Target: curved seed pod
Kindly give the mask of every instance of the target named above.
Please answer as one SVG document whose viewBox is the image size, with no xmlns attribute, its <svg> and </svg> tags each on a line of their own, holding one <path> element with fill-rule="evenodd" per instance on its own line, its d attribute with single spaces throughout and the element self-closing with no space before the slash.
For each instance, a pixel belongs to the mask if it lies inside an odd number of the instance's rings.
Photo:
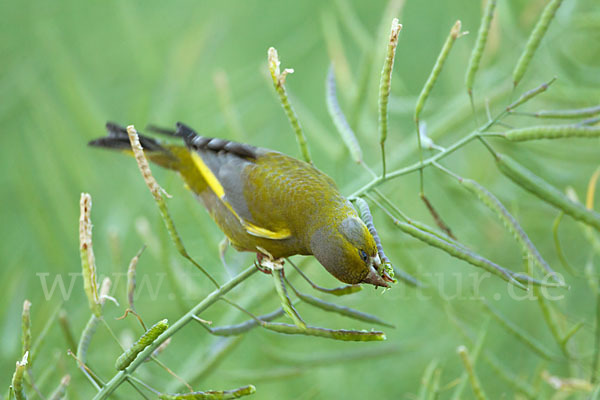
<svg viewBox="0 0 600 400">
<path fill-rule="evenodd" d="M 116 360 L 115 367 L 118 370 L 124 370 L 135 360 L 139 353 L 155 341 L 168 327 L 168 320 L 165 319 L 160 321 L 147 330 L 137 341 Z"/>
<path fill-rule="evenodd" d="M 574 138 L 574 137 L 585 138 L 593 138 L 600 137 L 600 127 L 594 126 L 574 125 L 556 125 L 536 126 L 507 130 L 502 136 L 509 140 L 514 142 L 523 141 L 545 139 Z"/>
<path fill-rule="evenodd" d="M 574 218 L 591 226 L 600 231 L 600 214 L 586 208 L 582 205 L 571 200 L 554 187 L 506 155 L 498 154 L 496 161 L 498 167 L 501 172 L 515 183 L 544 201 L 555 206 Z"/>
<path fill-rule="evenodd" d="M 362 290 L 362 288 L 359 284 L 349 285 L 344 285 L 339 287 L 333 288 L 324 288 L 315 284 L 310 279 L 292 260 L 288 258 L 287 260 L 299 274 L 302 278 L 306 280 L 314 289 L 323 293 L 326 293 L 338 296 L 348 295 Z"/>
<path fill-rule="evenodd" d="M 312 296 L 295 291 L 296 295 L 303 301 L 307 303 L 323 310 L 337 313 L 344 316 L 358 320 L 381 325 L 394 328 L 395 326 L 383 320 L 376 316 L 366 313 L 347 307 L 328 302 Z"/>
<path fill-rule="evenodd" d="M 139 259 L 143 251 L 145 250 L 146 246 L 144 245 L 133 258 L 132 258 L 128 267 L 127 276 L 127 288 L 128 305 L 131 310 L 135 311 L 134 301 L 136 285 L 136 270 Z"/>
<path fill-rule="evenodd" d="M 491 193 L 486 189 L 476 182 L 470 179 L 463 179 L 458 181 L 467 189 L 478 197 L 488 208 L 494 212 L 525 252 L 531 256 L 536 264 L 543 270 L 553 275 L 556 274 L 543 258 L 515 218 L 511 215 L 501 202 Z"/>
<path fill-rule="evenodd" d="M 514 86 L 516 87 L 525 73 L 529 65 L 532 58 L 549 26 L 549 25 L 562 1 L 563 0 L 551 0 L 544 9 L 531 34 L 530 35 L 524 50 L 521 55 L 513 71 L 512 77 Z"/>
<path fill-rule="evenodd" d="M 475 76 L 479 68 L 480 61 L 487 41 L 489 31 L 493 17 L 496 5 L 496 0 L 488 0 L 480 25 L 476 41 L 470 57 L 465 78 L 465 83 L 468 93 L 471 94 Z"/>
<path fill-rule="evenodd" d="M 159 399 L 164 400 L 219 400 L 234 399 L 253 394 L 255 393 L 256 389 L 253 385 L 249 385 L 236 389 L 225 391 L 209 391 L 195 392 L 180 394 L 163 394 L 159 395 Z"/>
<path fill-rule="evenodd" d="M 283 273 L 283 268 L 273 269 L 272 272 L 273 280 L 283 308 L 286 313 L 294 322 L 297 326 L 301 328 L 305 328 L 306 324 L 296 310 L 290 300 L 288 296 L 287 291 L 285 287 Z"/>
<path fill-rule="evenodd" d="M 591 107 L 578 109 L 558 110 L 542 110 L 535 113 L 534 116 L 540 118 L 572 119 L 581 118 L 591 117 L 600 114 L 600 105 Z"/>
<path fill-rule="evenodd" d="M 80 340 L 77 347 L 77 357 L 84 365 L 87 360 L 87 351 L 92 338 L 96 331 L 99 323 L 100 319 L 93 314 L 88 321 L 85 327 L 82 332 Z"/>
<path fill-rule="evenodd" d="M 379 331 L 372 331 L 340 330 L 334 330 L 308 326 L 304 329 L 300 328 L 297 326 L 288 324 L 267 322 L 262 326 L 265 328 L 272 331 L 285 334 L 298 334 L 321 337 L 344 341 L 382 341 L 387 339 L 384 333 Z"/>
<path fill-rule="evenodd" d="M 338 131 L 350 153 L 353 160 L 358 163 L 362 163 L 362 151 L 354 132 L 348 123 L 346 118 L 340 106 L 337 98 L 335 78 L 333 67 L 334 66 L 330 65 L 326 81 L 326 100 L 329 113 Z"/>
</svg>

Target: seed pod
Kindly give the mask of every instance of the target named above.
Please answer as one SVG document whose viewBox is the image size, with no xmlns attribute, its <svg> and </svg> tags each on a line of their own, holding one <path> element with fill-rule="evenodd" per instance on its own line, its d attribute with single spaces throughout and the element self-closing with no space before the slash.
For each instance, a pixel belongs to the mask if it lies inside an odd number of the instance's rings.
<svg viewBox="0 0 600 400">
<path fill-rule="evenodd" d="M 482 186 L 470 179 L 462 179 L 460 182 L 463 186 L 477 196 L 489 209 L 493 211 L 526 253 L 531 256 L 536 264 L 546 272 L 554 275 L 555 273 L 541 255 L 517 221 L 508 211 L 504 206 L 495 196 Z"/>
<path fill-rule="evenodd" d="M 583 138 L 593 138 L 600 137 L 600 127 L 597 126 L 573 125 L 557 125 L 535 126 L 508 130 L 502 135 L 507 139 L 514 142 L 523 141 L 545 139 L 574 138 L 576 137 Z"/>
<path fill-rule="evenodd" d="M 549 25 L 562 1 L 563 0 L 550 0 L 549 2 L 543 11 L 532 32 L 530 35 L 524 50 L 521 55 L 513 71 L 512 77 L 514 86 L 516 87 L 525 73 L 529 65 L 532 58 L 549 26 Z"/>
<path fill-rule="evenodd" d="M 394 222 L 402 231 L 430 245 L 440 249 L 452 256 L 458 258 L 498 276 L 508 282 L 522 289 L 527 290 L 519 281 L 525 279 L 529 280 L 530 277 L 518 276 L 506 269 L 465 248 L 443 240 L 438 237 L 417 228 L 409 224 L 401 222 L 394 218 Z"/>
<path fill-rule="evenodd" d="M 70 382 L 70 375 L 65 375 L 61 380 L 60 384 L 47 400 L 61 400 L 65 398 L 66 394 L 66 390 Z"/>
<path fill-rule="evenodd" d="M 482 388 L 479 380 L 475 372 L 474 368 L 473 363 L 470 358 L 466 347 L 462 345 L 458 347 L 457 351 L 463 363 L 466 372 L 467 372 L 471 386 L 477 400 L 486 400 L 487 398 Z"/>
<path fill-rule="evenodd" d="M 101 317 L 101 308 L 98 295 L 95 260 L 92 241 L 92 224 L 90 215 L 91 213 L 92 200 L 90 195 L 82 192 L 80 202 L 80 219 L 79 224 L 80 252 L 84 285 L 84 290 L 86 294 L 91 311 L 97 317 Z"/>
<path fill-rule="evenodd" d="M 297 326 L 301 328 L 305 328 L 306 324 L 296 310 L 290 300 L 288 296 L 287 291 L 285 287 L 283 273 L 283 269 L 282 268 L 278 269 L 273 269 L 272 272 L 273 280 L 283 308 L 286 313 L 294 322 Z"/>
<path fill-rule="evenodd" d="M 283 108 L 295 132 L 297 141 L 304 159 L 308 163 L 312 164 L 312 161 L 305 136 L 296 114 L 294 110 L 289 102 L 286 90 L 284 85 L 287 74 L 295 72 L 291 69 L 286 69 L 282 72 L 280 72 L 280 63 L 277 51 L 273 46 L 268 49 L 268 64 L 270 73 L 273 80 L 274 87 L 278 95 Z"/>
<path fill-rule="evenodd" d="M 416 105 L 414 119 L 418 123 L 420 114 L 429 95 L 442 69 L 452 47 L 457 38 L 461 35 L 460 31 L 461 27 L 461 23 L 459 19 L 453 26 L 445 42 L 433 68 L 420 94 Z"/>
<path fill-rule="evenodd" d="M 586 208 L 582 205 L 571 200 L 554 187 L 521 165 L 511 158 L 505 155 L 498 154 L 496 161 L 499 169 L 503 174 L 515 183 L 544 201 L 560 209 L 575 219 L 585 223 L 600 231 L 600 214 Z"/>
<path fill-rule="evenodd" d="M 24 376 L 28 363 L 28 354 L 30 353 L 25 353 L 21 361 L 17 361 L 15 371 L 12 378 L 11 384 L 11 388 L 13 393 L 16 400 L 26 400 L 26 397 L 23 386 L 23 380 Z"/>
<path fill-rule="evenodd" d="M 210 328 L 203 324 L 204 327 L 207 328 L 210 333 L 217 336 L 234 336 L 239 335 L 246 332 L 259 325 L 258 321 L 254 319 L 251 319 L 247 321 L 239 324 Z M 283 308 L 279 308 L 274 312 L 257 317 L 258 320 L 266 322 L 269 322 L 275 319 L 284 314 Z"/>
<path fill-rule="evenodd" d="M 297 334 L 321 337 L 344 341 L 382 341 L 387 339 L 384 333 L 379 331 L 374 331 L 338 330 L 307 326 L 304 330 L 294 325 L 279 323 L 269 323 L 264 323 L 263 327 L 269 330 L 284 334 Z"/>
<path fill-rule="evenodd" d="M 389 96 L 391 88 L 392 73 L 398 40 L 398 37 L 402 27 L 397 18 L 394 18 L 392 22 L 386 57 L 381 73 L 379 93 L 379 121 L 380 143 L 384 143 L 387 137 L 387 112 Z"/>
<path fill-rule="evenodd" d="M 115 367 L 118 370 L 124 370 L 134 361 L 138 354 L 155 341 L 168 327 L 168 321 L 165 319 L 160 321 L 147 330 L 137 341 L 116 360 Z"/>
<path fill-rule="evenodd" d="M 578 109 L 556 110 L 542 110 L 535 113 L 534 116 L 540 118 L 572 119 L 581 118 L 591 117 L 600 114 L 600 105 L 591 107 Z"/>
<path fill-rule="evenodd" d="M 30 311 L 31 303 L 29 300 L 25 300 L 23 304 L 22 319 L 22 352 L 23 354 L 27 353 L 31 351 L 31 326 Z"/>
<path fill-rule="evenodd" d="M 468 93 L 471 94 L 475 76 L 479 68 L 480 61 L 487 41 L 489 31 L 493 17 L 496 5 L 496 0 L 488 0 L 480 25 L 476 41 L 470 57 L 465 78 L 465 83 Z"/>
<path fill-rule="evenodd" d="M 94 315 L 91 316 L 83 330 L 77 348 L 77 357 L 84 365 L 87 360 L 87 351 L 92 338 L 96 331 L 100 321 L 100 319 Z"/>
<path fill-rule="evenodd" d="M 541 93 L 545 92 L 552 83 L 556 81 L 556 77 L 550 80 L 550 81 L 539 86 L 522 94 L 515 102 L 506 107 L 506 112 L 510 112 L 519 106 L 525 103 Z"/>
<path fill-rule="evenodd" d="M 337 313 L 344 316 L 358 320 L 390 327 L 395 327 L 395 326 L 383 320 L 376 316 L 366 313 L 347 307 L 338 305 L 334 303 L 328 302 L 312 296 L 295 291 L 296 295 L 303 301 L 307 303 L 323 310 Z"/>
<path fill-rule="evenodd" d="M 256 389 L 253 385 L 249 385 L 240 388 L 226 391 L 211 391 L 195 392 L 179 394 L 160 394 L 158 399 L 165 400 L 217 400 L 234 399 L 255 393 Z"/>
<path fill-rule="evenodd" d="M 334 74 L 333 66 L 330 66 L 326 82 L 326 100 L 329 113 L 338 131 L 350 153 L 353 160 L 358 163 L 362 163 L 362 151 L 354 132 L 348 123 L 346 118 L 338 102 L 336 91 L 335 75 Z"/>
</svg>

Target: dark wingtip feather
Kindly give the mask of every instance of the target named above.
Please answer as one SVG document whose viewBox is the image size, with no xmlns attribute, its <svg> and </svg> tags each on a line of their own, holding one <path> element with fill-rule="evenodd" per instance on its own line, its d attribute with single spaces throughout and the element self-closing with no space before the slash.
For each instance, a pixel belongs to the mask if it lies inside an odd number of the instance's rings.
<svg viewBox="0 0 600 400">
<path fill-rule="evenodd" d="M 98 138 L 88 142 L 88 146 L 124 150 L 129 150 L 131 147 L 126 127 L 113 122 L 107 122 L 105 126 L 108 133 L 108 135 L 104 137 Z M 163 151 L 165 150 L 158 141 L 139 134 L 140 143 L 144 149 L 152 151 Z"/>
</svg>

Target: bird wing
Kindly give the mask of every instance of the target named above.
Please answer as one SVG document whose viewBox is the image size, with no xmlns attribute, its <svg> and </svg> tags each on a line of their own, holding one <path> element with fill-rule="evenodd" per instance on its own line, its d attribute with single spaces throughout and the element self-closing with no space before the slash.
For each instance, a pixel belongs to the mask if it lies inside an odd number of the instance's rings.
<svg viewBox="0 0 600 400">
<path fill-rule="evenodd" d="M 266 151 L 253 146 L 217 138 L 207 138 L 198 135 L 188 127 L 178 122 L 177 129 L 177 136 L 182 136 L 191 152 L 191 156 L 195 166 L 204 178 L 208 185 L 218 198 L 239 221 L 249 235 L 276 240 L 289 239 L 292 235 L 290 228 L 275 225 L 263 217 L 259 223 L 249 209 L 244 192 L 244 185 L 251 169 L 260 168 L 255 161 Z"/>
</svg>

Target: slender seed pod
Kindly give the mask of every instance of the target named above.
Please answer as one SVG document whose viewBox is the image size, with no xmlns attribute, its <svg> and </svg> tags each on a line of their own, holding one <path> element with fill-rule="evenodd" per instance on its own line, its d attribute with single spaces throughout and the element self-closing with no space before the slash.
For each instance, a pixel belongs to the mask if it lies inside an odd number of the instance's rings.
<svg viewBox="0 0 600 400">
<path fill-rule="evenodd" d="M 134 300 L 136 285 L 136 270 L 139 258 L 146 247 L 145 244 L 131 260 L 128 267 L 127 276 L 127 288 L 128 304 L 130 309 L 135 311 Z"/>
<path fill-rule="evenodd" d="M 522 330 L 516 325 L 485 302 L 483 302 L 484 309 L 507 331 L 537 354 L 547 360 L 552 360 L 556 358 L 541 344 L 537 342 L 537 340 Z"/>
<path fill-rule="evenodd" d="M 600 105 L 591 107 L 578 109 L 558 110 L 542 110 L 535 113 L 534 114 L 535 117 L 542 118 L 570 119 L 584 118 L 588 117 L 592 117 L 600 113 Z"/>
<path fill-rule="evenodd" d="M 286 69 L 282 72 L 280 72 L 280 63 L 277 51 L 273 46 L 268 49 L 268 64 L 270 73 L 273 80 L 274 87 L 280 99 L 280 101 L 289 120 L 295 132 L 297 141 L 304 159 L 308 163 L 312 164 L 312 161 L 305 136 L 296 114 L 289 101 L 286 90 L 284 85 L 287 74 L 295 72 L 293 69 Z"/>
<path fill-rule="evenodd" d="M 379 331 L 367 331 L 345 330 L 334 330 L 323 328 L 307 326 L 305 329 L 300 328 L 297 326 L 288 324 L 267 322 L 263 326 L 265 329 L 284 334 L 297 334 L 327 338 L 343 341 L 382 341 L 387 339 L 384 333 Z"/>
<path fill-rule="evenodd" d="M 485 10 L 482 17 L 476 41 L 470 57 L 465 78 L 465 85 L 469 94 L 471 95 L 474 81 L 487 40 L 496 5 L 496 0 L 488 0 Z"/>
<path fill-rule="evenodd" d="M 168 321 L 165 319 L 158 322 L 150 328 L 127 350 L 116 359 L 115 368 L 118 370 L 125 370 L 136 358 L 143 350 L 154 342 L 168 327 Z"/>
<path fill-rule="evenodd" d="M 388 104 L 391 87 L 392 74 L 397 45 L 398 45 L 398 37 L 402 27 L 397 18 L 393 18 L 391 28 L 388 44 L 386 58 L 381 73 L 379 92 L 379 100 L 378 104 L 379 114 L 379 125 L 380 143 L 382 155 L 383 171 L 383 176 L 385 177 L 386 170 L 385 149 L 385 142 L 387 138 L 388 126 Z"/>
<path fill-rule="evenodd" d="M 588 209 L 584 206 L 571 200 L 554 187 L 509 157 L 505 155 L 498 154 L 496 161 L 499 169 L 503 174 L 515 183 L 544 201 L 553 205 L 572 217 L 591 226 L 600 231 L 600 214 Z"/>
<path fill-rule="evenodd" d="M 326 311 L 334 312 L 347 317 L 366 322 L 394 328 L 395 326 L 383 320 L 376 316 L 366 313 L 347 307 L 328 302 L 312 296 L 295 291 L 296 295 L 303 301 L 311 305 Z"/>
<path fill-rule="evenodd" d="M 470 358 L 467 350 L 465 346 L 459 346 L 457 351 L 462 361 L 469 378 L 469 381 L 476 399 L 479 400 L 486 400 L 487 398 L 482 388 L 479 380 L 475 372 L 473 364 Z"/>
<path fill-rule="evenodd" d="M 513 103 L 506 107 L 506 112 L 510 112 L 519 106 L 527 102 L 541 93 L 545 92 L 554 81 L 556 81 L 556 77 L 550 80 L 550 81 L 539 86 L 524 93 Z"/>
<path fill-rule="evenodd" d="M 558 233 L 560 223 L 565 213 L 561 211 L 557 216 L 553 224 L 553 236 L 555 248 L 558 257 L 560 261 L 563 266 L 571 275 L 576 276 L 577 274 L 575 270 L 569 263 L 563 250 L 561 245 L 559 235 L 559 231 Z"/>
<path fill-rule="evenodd" d="M 512 76 L 514 86 L 516 87 L 522 78 L 526 71 L 532 58 L 548 28 L 558 8 L 561 4 L 563 0 L 550 0 L 537 22 L 517 63 L 513 71 Z"/>
<path fill-rule="evenodd" d="M 520 283 L 518 278 L 524 277 L 518 277 L 510 271 L 502 267 L 463 247 L 460 247 L 448 242 L 444 241 L 438 237 L 434 236 L 413 226 L 394 219 L 394 223 L 404 232 L 426 243 L 442 250 L 452 256 L 460 259 L 485 270 L 522 289 L 526 290 L 525 286 Z"/>
<path fill-rule="evenodd" d="M 15 371 L 12 378 L 11 384 L 11 388 L 13 393 L 16 400 L 26 400 L 26 396 L 23 385 L 23 381 L 25 372 L 27 368 L 28 362 L 28 354 L 30 353 L 25 353 L 21 361 L 17 361 Z"/>
<path fill-rule="evenodd" d="M 295 264 L 291 259 L 286 259 L 299 274 L 302 278 L 306 280 L 314 289 L 323 293 L 331 294 L 337 296 L 342 296 L 351 294 L 362 290 L 361 286 L 357 284 L 351 285 L 344 285 L 339 287 L 333 288 L 324 288 L 315 284 L 315 283 L 311 281 L 309 277 L 299 268 Z"/>
<path fill-rule="evenodd" d="M 457 38 L 461 35 L 460 28 L 461 30 L 461 23 L 458 19 L 451 29 L 433 68 L 420 94 L 416 104 L 414 119 L 418 123 L 420 114 L 431 91 L 442 69 L 452 47 Z"/>
<path fill-rule="evenodd" d="M 259 326 L 259 322 L 253 319 L 247 321 L 239 324 L 212 328 L 207 327 L 210 333 L 217 336 L 234 336 L 239 335 Z M 256 317 L 259 321 L 269 322 L 285 314 L 283 308 L 279 308 L 279 309 L 271 313 Z"/>
<path fill-rule="evenodd" d="M 533 258 L 534 262 L 545 272 L 555 275 L 555 271 L 548 265 L 515 218 L 511 215 L 501 202 L 490 192 L 478 183 L 470 179 L 463 179 L 458 181 L 467 189 L 478 197 L 489 209 L 493 211 L 500 220 L 526 253 Z"/>
<path fill-rule="evenodd" d="M 25 300 L 23 304 L 22 319 L 22 354 L 29 353 L 31 350 L 31 322 L 30 313 L 31 303 L 29 300 Z"/>
<path fill-rule="evenodd" d="M 298 327 L 302 328 L 306 328 L 306 324 L 296 310 L 290 300 L 287 293 L 284 282 L 283 269 L 279 268 L 280 269 L 273 269 L 272 272 L 273 280 L 283 308 L 286 313 L 294 322 Z"/>
<path fill-rule="evenodd" d="M 82 332 L 80 340 L 77 347 L 77 357 L 84 365 L 87 360 L 87 351 L 92 338 L 96 331 L 99 323 L 100 319 L 93 314 L 88 321 Z"/>
<path fill-rule="evenodd" d="M 61 380 L 60 384 L 50 396 L 47 400 L 62 400 L 65 398 L 66 394 L 66 390 L 68 386 L 70 383 L 70 375 L 65 375 Z"/>
<path fill-rule="evenodd" d="M 502 136 L 509 140 L 514 142 L 534 140 L 547 139 L 574 138 L 595 138 L 600 137 L 600 126 L 590 126 L 571 124 L 573 125 L 549 125 L 535 126 L 523 128 L 512 129 L 505 132 Z"/>
<path fill-rule="evenodd" d="M 226 391 L 206 391 L 177 394 L 160 394 L 158 399 L 165 400 L 219 400 L 234 399 L 253 394 L 255 393 L 256 389 L 253 385 L 249 385 L 240 388 Z"/>
<path fill-rule="evenodd" d="M 79 224 L 80 252 L 84 285 L 84 290 L 88 299 L 89 306 L 93 314 L 97 317 L 101 317 L 101 308 L 98 295 L 95 260 L 92 241 L 92 224 L 90 215 L 91 213 L 92 200 L 90 195 L 82 192 L 80 200 L 80 219 Z"/>
<path fill-rule="evenodd" d="M 337 98 L 335 77 L 334 73 L 333 66 L 330 66 L 326 81 L 326 100 L 329 113 L 338 131 L 350 153 L 353 160 L 357 163 L 361 163 L 363 155 L 358 141 L 354 132 L 348 123 L 346 118 L 340 106 Z"/>
</svg>

